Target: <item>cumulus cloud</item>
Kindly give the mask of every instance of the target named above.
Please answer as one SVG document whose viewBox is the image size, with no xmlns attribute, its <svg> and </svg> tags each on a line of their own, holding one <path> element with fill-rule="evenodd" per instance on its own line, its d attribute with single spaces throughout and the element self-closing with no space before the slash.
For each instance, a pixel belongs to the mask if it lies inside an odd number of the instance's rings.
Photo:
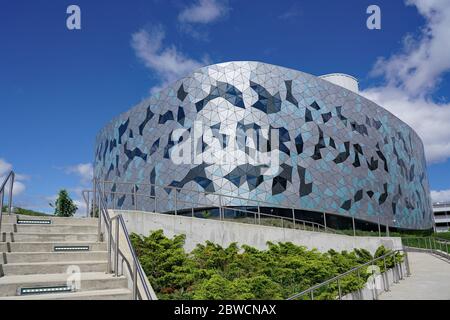
<svg viewBox="0 0 450 320">
<path fill-rule="evenodd" d="M 388 58 L 379 58 L 376 63 L 371 73 L 374 76 L 382 76 L 385 80 L 385 84 L 380 86 L 367 88 L 360 93 L 381 105 L 415 129 L 424 142 L 426 156 L 429 163 L 447 160 L 450 156 L 450 103 L 441 103 L 434 101 L 431 95 L 436 89 L 445 73 L 450 70 L 450 2 L 446 0 L 431 0 L 427 1 L 407 0 L 405 4 L 415 6 L 420 14 L 425 18 L 425 25 L 421 30 L 419 36 L 406 35 L 403 41 L 403 47 L 401 51 Z"/>
<path fill-rule="evenodd" d="M 24 185 L 23 180 L 27 180 L 28 178 L 27 176 L 20 174 L 16 174 L 15 177 L 15 181 L 13 187 L 13 196 L 16 196 L 24 192 L 26 188 L 25 183 Z M 13 168 L 12 164 L 3 159 L 0 158 L 0 183 L 1 185 L 6 178 L 9 173 Z M 5 195 L 9 194 L 10 188 L 10 186 L 9 181 L 8 183 L 5 187 Z"/>
<path fill-rule="evenodd" d="M 430 192 L 433 203 L 438 202 L 450 202 L 450 189 L 446 189 L 448 190 L 433 190 Z"/>
<path fill-rule="evenodd" d="M 142 29 L 132 35 L 131 45 L 134 50 L 136 55 L 140 58 L 147 68 L 156 73 L 160 80 L 160 84 L 151 89 L 151 93 L 157 92 L 173 82 L 186 75 L 192 71 L 201 67 L 208 63 L 207 57 L 201 61 L 196 60 L 188 57 L 179 51 L 174 45 L 164 46 L 163 41 L 165 37 L 165 33 L 161 25 L 148 30 Z"/>
<path fill-rule="evenodd" d="M 67 167 L 66 172 L 68 173 L 72 173 L 77 175 L 81 178 L 81 182 L 84 184 L 91 182 L 93 178 L 93 165 L 90 163 L 81 163 L 79 164 Z"/>
<path fill-rule="evenodd" d="M 230 9 L 225 1 L 213 0 L 198 0 L 197 2 L 181 11 L 178 16 L 178 20 L 183 23 L 190 23 L 207 24 L 215 21 L 227 15 Z"/>
<path fill-rule="evenodd" d="M 403 40 L 403 48 L 402 52 L 395 54 L 388 59 L 380 58 L 375 65 L 373 72 L 374 75 L 383 75 L 387 81 L 388 85 L 398 87 L 411 96 L 421 96 L 435 89 L 436 85 L 441 79 L 443 73 L 450 70 L 450 1 L 446 0 L 430 0 L 426 1 L 418 0 L 408 0 L 406 5 L 414 5 L 420 14 L 426 19 L 426 25 L 422 28 L 420 36 L 417 38 L 409 34 Z"/>
</svg>

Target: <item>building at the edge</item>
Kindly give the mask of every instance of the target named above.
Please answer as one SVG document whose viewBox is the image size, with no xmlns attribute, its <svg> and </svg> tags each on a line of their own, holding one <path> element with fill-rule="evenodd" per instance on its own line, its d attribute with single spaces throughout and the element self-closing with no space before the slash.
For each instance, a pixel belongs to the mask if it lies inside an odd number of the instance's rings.
<svg viewBox="0 0 450 320">
<path fill-rule="evenodd" d="M 433 203 L 434 225 L 434 231 L 437 232 L 446 232 L 450 231 L 450 203 L 448 202 L 435 202 L 437 203 Z"/>
<path fill-rule="evenodd" d="M 176 198 L 178 212 L 192 208 L 199 210 L 218 205 L 251 208 L 260 200 L 265 211 L 280 215 L 294 214 L 305 219 L 319 219 L 324 212 L 338 223 L 352 217 L 365 224 L 378 223 L 405 229 L 430 229 L 434 223 L 423 145 L 417 134 L 407 125 L 382 107 L 358 94 L 357 80 L 345 75 L 334 74 L 318 77 L 298 71 L 264 63 L 243 61 L 223 63 L 204 67 L 179 80 L 113 120 L 103 128 L 97 136 L 95 154 L 95 176 L 101 180 L 112 181 L 106 184 L 107 191 L 112 191 L 108 199 L 115 208 L 133 209 L 138 201 L 140 210 L 172 212 Z M 192 136 L 199 122 L 207 138 L 202 138 L 199 144 L 192 143 L 192 154 L 209 153 L 209 161 L 177 161 L 180 157 L 180 147 L 195 140 Z M 222 162 L 213 157 L 234 155 L 236 161 Z M 150 198 L 133 196 L 135 192 L 155 196 L 157 203 Z M 256 155 L 271 162 L 246 161 Z M 216 193 L 240 198 L 216 197 Z M 173 186 L 179 189 L 165 188 L 156 186 Z M 270 136 L 271 130 L 278 133 Z"/>
</svg>

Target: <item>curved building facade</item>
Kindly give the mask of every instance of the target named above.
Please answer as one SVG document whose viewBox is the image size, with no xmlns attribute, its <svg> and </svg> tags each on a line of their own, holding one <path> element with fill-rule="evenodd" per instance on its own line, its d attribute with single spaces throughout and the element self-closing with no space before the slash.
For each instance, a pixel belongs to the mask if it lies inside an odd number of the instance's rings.
<svg viewBox="0 0 450 320">
<path fill-rule="evenodd" d="M 346 217 L 408 229 L 426 229 L 432 226 L 432 212 L 423 146 L 419 137 L 410 127 L 383 108 L 356 93 L 315 76 L 294 70 L 258 62 L 228 62 L 204 67 L 181 79 L 113 120 L 97 135 L 95 155 L 95 177 L 106 181 L 107 191 L 113 191 L 109 199 L 116 208 L 131 209 L 139 202 L 139 209 L 151 211 L 156 207 L 159 212 L 172 211 L 176 200 L 178 210 L 191 208 L 193 202 L 199 207 L 213 207 L 220 204 L 232 207 L 252 207 L 258 201 L 272 208 L 291 208 Z M 150 199 L 135 199 L 134 193 L 151 195 Z M 215 194 L 240 197 L 218 198 Z M 157 187 L 171 186 L 178 189 Z"/>
</svg>

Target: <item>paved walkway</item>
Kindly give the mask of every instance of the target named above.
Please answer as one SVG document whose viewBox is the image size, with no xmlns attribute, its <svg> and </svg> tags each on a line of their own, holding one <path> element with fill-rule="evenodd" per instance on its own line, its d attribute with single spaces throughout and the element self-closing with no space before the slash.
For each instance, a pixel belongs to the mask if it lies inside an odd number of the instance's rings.
<svg viewBox="0 0 450 320">
<path fill-rule="evenodd" d="M 385 292 L 379 296 L 379 300 L 450 300 L 450 263 L 438 257 L 427 253 L 409 252 L 408 255 L 410 263 L 411 272 L 411 276 L 404 279 L 397 284 L 392 284 L 390 292 Z"/>
</svg>

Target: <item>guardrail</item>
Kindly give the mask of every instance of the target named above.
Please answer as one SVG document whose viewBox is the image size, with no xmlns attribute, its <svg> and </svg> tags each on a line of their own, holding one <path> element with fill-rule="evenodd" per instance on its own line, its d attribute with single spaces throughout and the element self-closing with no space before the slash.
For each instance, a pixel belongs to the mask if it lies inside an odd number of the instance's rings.
<svg viewBox="0 0 450 320">
<path fill-rule="evenodd" d="M 437 237 L 403 237 L 402 242 L 407 251 L 423 251 L 439 255 L 447 259 L 450 259 L 450 242 L 449 240 Z"/>
<path fill-rule="evenodd" d="M 9 190 L 9 194 L 8 211 L 10 215 L 12 212 L 13 191 L 15 176 L 15 175 L 14 171 L 10 171 L 3 182 L 0 187 L 0 232 L 1 234 L 2 217 L 3 213 L 4 197 L 5 189 L 8 182 L 9 181 L 10 183 Z"/>
<path fill-rule="evenodd" d="M 144 185 L 151 188 L 158 188 L 174 190 L 173 203 L 174 204 L 170 211 L 162 212 L 177 215 L 215 219 L 214 215 L 210 217 L 198 216 L 197 211 L 205 211 L 219 209 L 219 220 L 224 221 L 228 220 L 246 223 L 276 226 L 284 228 L 296 229 L 345 235 L 343 233 L 327 226 L 325 217 L 324 224 L 295 218 L 295 208 L 281 208 L 291 210 L 293 216 L 289 217 L 269 214 L 260 211 L 264 204 L 269 207 L 274 205 L 263 201 L 248 199 L 216 193 L 187 189 L 171 186 L 162 186 L 154 184 L 143 183 L 137 185 Z M 158 202 L 164 200 L 156 195 L 155 189 L 152 190 L 154 194 L 142 193 L 138 192 L 137 188 L 135 183 L 127 182 L 118 182 L 115 184 L 133 185 L 133 192 L 111 191 L 106 190 L 106 185 L 115 182 L 96 180 L 96 184 L 101 187 L 103 196 L 106 200 L 109 209 L 118 210 L 122 208 L 117 208 L 115 199 L 122 196 L 131 196 L 134 210 L 138 211 L 138 198 L 142 198 L 153 201 L 152 212 L 158 212 Z M 182 191 L 195 192 L 205 197 L 211 197 L 218 200 L 219 205 L 212 207 L 210 203 L 206 203 L 204 208 L 192 198 L 182 200 L 177 194 Z M 97 191 L 83 190 L 82 194 L 86 204 L 86 215 L 90 216 L 95 213 L 96 207 L 95 200 L 95 196 L 91 198 L 91 194 Z M 234 200 L 255 203 L 254 206 L 247 205 L 240 207 L 235 207 L 222 204 L 228 200 L 228 202 Z M 226 217 L 230 212 L 239 217 L 230 218 Z"/>
<path fill-rule="evenodd" d="M 108 256 L 107 265 L 107 273 L 113 273 L 117 276 L 119 276 L 119 255 L 122 260 L 122 274 L 123 272 L 123 262 L 127 264 L 128 271 L 131 276 L 132 286 L 132 296 L 133 300 L 142 299 L 152 300 L 153 297 L 147 284 L 147 279 L 143 271 L 130 240 L 128 231 L 124 222 L 122 215 L 118 214 L 111 218 L 108 212 L 108 208 L 105 200 L 103 191 L 97 181 L 94 180 L 94 188 L 96 191 L 94 195 L 95 202 L 98 209 L 98 237 L 99 241 L 102 240 L 102 227 L 103 225 L 106 232 Z M 120 228 L 126 241 L 126 247 L 131 255 L 131 263 L 127 258 L 125 253 L 119 249 L 120 239 Z M 143 289 L 141 293 L 138 282 Z M 113 224 L 114 226 L 114 236 L 113 233 Z"/>
<path fill-rule="evenodd" d="M 408 257 L 406 250 L 402 249 L 392 251 L 382 256 L 373 259 L 365 263 L 353 268 L 348 271 L 307 289 L 291 296 L 286 300 L 296 300 L 308 296 L 310 300 L 314 300 L 315 296 L 314 293 L 324 287 L 336 284 L 337 288 L 337 299 L 341 301 L 344 295 L 351 292 L 342 292 L 341 283 L 345 277 L 354 274 L 356 274 L 358 278 L 361 278 L 361 270 L 369 266 L 372 266 L 371 273 L 373 283 L 372 290 L 374 290 L 374 295 L 375 299 L 378 299 L 378 294 L 375 283 L 376 280 L 375 275 L 375 265 L 377 261 L 383 260 L 384 272 L 381 274 L 383 279 L 385 292 L 389 290 L 389 282 L 387 274 L 388 266 L 386 259 L 393 257 L 393 266 L 392 268 L 397 279 L 397 282 L 404 278 L 401 262 L 397 262 L 397 258 L 399 254 L 404 253 L 406 269 L 406 275 L 410 276 L 410 269 Z"/>
</svg>

